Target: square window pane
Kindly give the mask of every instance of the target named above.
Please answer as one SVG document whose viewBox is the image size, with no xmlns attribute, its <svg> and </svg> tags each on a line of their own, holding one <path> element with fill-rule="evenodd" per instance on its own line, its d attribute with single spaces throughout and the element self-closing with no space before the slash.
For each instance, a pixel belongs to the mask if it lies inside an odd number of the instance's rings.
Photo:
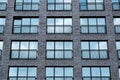
<svg viewBox="0 0 120 80">
<path fill-rule="evenodd" d="M 28 49 L 29 45 L 28 47 L 29 43 L 30 42 L 23 42 L 22 40 L 20 47 L 20 49 Z"/>
<path fill-rule="evenodd" d="M 100 49 L 104 49 L 105 50 L 106 49 L 107 51 L 107 42 L 99 42 L 99 47 Z"/>
<path fill-rule="evenodd" d="M 95 10 L 95 4 L 88 4 L 88 10 Z"/>
<path fill-rule="evenodd" d="M 97 19 L 98 25 L 105 25 L 105 19 L 103 18 L 99 18 Z"/>
<path fill-rule="evenodd" d="M 90 49 L 98 49 L 98 42 L 90 42 Z"/>
<path fill-rule="evenodd" d="M 63 10 L 63 4 L 56 4 L 56 10 Z"/>
<path fill-rule="evenodd" d="M 55 68 L 55 76 L 63 76 L 63 68 Z"/>
<path fill-rule="evenodd" d="M 89 25 L 97 25 L 96 20 L 96 18 L 89 18 Z"/>
<path fill-rule="evenodd" d="M 107 51 L 100 51 L 100 58 L 105 59 L 109 58 L 108 57 Z"/>
<path fill-rule="evenodd" d="M 63 51 L 55 51 L 55 58 L 63 58 L 64 54 Z"/>
<path fill-rule="evenodd" d="M 63 26 L 56 26 L 55 29 L 56 33 L 63 33 Z"/>
<path fill-rule="evenodd" d="M 54 30 L 54 26 L 47 26 L 47 33 L 55 33 Z"/>
<path fill-rule="evenodd" d="M 5 19 L 6 18 L 0 18 L 0 25 L 5 25 L 5 21 L 6 23 Z"/>
<path fill-rule="evenodd" d="M 69 49 L 70 50 L 71 49 L 72 51 L 72 42 L 64 42 L 64 49 Z"/>
<path fill-rule="evenodd" d="M 63 49 L 63 42 L 55 42 L 55 49 Z"/>
<path fill-rule="evenodd" d="M 56 24 L 54 25 L 63 25 L 63 18 L 56 18 Z"/>
<path fill-rule="evenodd" d="M 56 0 L 56 3 L 63 3 L 63 0 Z"/>
<path fill-rule="evenodd" d="M 73 57 L 72 52 L 73 51 L 64 51 L 64 54 L 65 58 L 72 58 Z"/>
<path fill-rule="evenodd" d="M 29 51 L 29 58 L 32 59 L 36 59 L 37 55 L 37 51 Z"/>
<path fill-rule="evenodd" d="M 97 26 L 90 26 L 89 29 L 89 33 L 97 33 Z"/>
<path fill-rule="evenodd" d="M 100 68 L 96 68 L 95 67 L 91 68 L 92 72 L 92 76 L 99 76 L 100 78 Z"/>
<path fill-rule="evenodd" d="M 65 3 L 71 3 L 71 0 L 64 0 Z"/>
<path fill-rule="evenodd" d="M 83 25 L 88 25 L 88 20 L 85 18 L 81 18 L 80 20 L 80 24 Z"/>
<path fill-rule="evenodd" d="M 64 6 L 64 10 L 71 10 L 71 4 L 65 4 Z"/>
<path fill-rule="evenodd" d="M 0 27 L 0 33 L 3 33 L 3 27 Z"/>
<path fill-rule="evenodd" d="M 82 58 L 90 58 L 90 56 L 89 51 L 82 51 Z"/>
<path fill-rule="evenodd" d="M 29 32 L 33 33 L 37 33 L 38 32 L 38 28 L 37 27 L 39 26 L 33 26 L 35 27 L 31 27 L 31 31 Z"/>
<path fill-rule="evenodd" d="M 21 33 L 21 28 L 14 28 L 14 33 Z"/>
<path fill-rule="evenodd" d="M 47 25 L 54 25 L 55 24 L 54 19 L 55 18 L 47 18 Z"/>
<path fill-rule="evenodd" d="M 101 68 L 101 76 L 110 76 L 110 73 L 109 68 L 105 67 L 103 68 Z"/>
<path fill-rule="evenodd" d="M 118 3 L 114 3 L 116 4 L 113 4 L 113 9 L 115 10 L 119 10 L 120 9 L 120 5 Z"/>
<path fill-rule="evenodd" d="M 55 10 L 55 5 L 53 4 L 49 4 L 48 2 L 48 10 Z"/>
<path fill-rule="evenodd" d="M 32 76 L 36 77 L 37 73 L 37 68 L 33 67 L 34 68 L 28 68 L 28 76 Z"/>
<path fill-rule="evenodd" d="M 85 67 L 83 68 L 82 69 L 82 74 L 83 78 L 85 75 L 87 77 L 88 76 L 89 78 L 90 74 L 90 68 L 86 67 Z"/>
<path fill-rule="evenodd" d="M 30 42 L 30 49 L 32 49 L 37 50 L 38 48 L 38 42 Z"/>
<path fill-rule="evenodd" d="M 65 68 L 65 76 L 69 76 L 73 77 L 73 68 Z"/>
<path fill-rule="evenodd" d="M 116 26 L 115 28 L 115 32 L 118 33 L 120 33 L 120 26 Z"/>
<path fill-rule="evenodd" d="M 22 28 L 22 33 L 30 33 L 30 26 L 25 26 L 23 27 Z"/>
<path fill-rule="evenodd" d="M 38 10 L 39 9 L 39 5 L 37 4 L 32 4 L 32 10 Z"/>
<path fill-rule="evenodd" d="M 99 55 L 98 51 L 90 51 L 91 57 L 91 58 L 96 59 L 100 58 L 99 57 Z"/>
<path fill-rule="evenodd" d="M 64 25 L 64 33 L 72 33 L 72 26 L 67 26 L 65 27 Z"/>
<path fill-rule="evenodd" d="M 87 49 L 88 51 L 89 47 L 89 43 L 87 42 L 81 42 L 81 48 L 82 50 Z"/>
<path fill-rule="evenodd" d="M 17 68 L 15 67 L 10 67 L 9 74 L 9 76 L 13 77 L 11 76 L 17 76 Z"/>
<path fill-rule="evenodd" d="M 68 18 L 65 18 L 64 21 L 64 25 L 72 25 L 72 19 Z"/>
<path fill-rule="evenodd" d="M 18 72 L 18 76 L 27 76 L 27 68 L 23 67 L 24 68 L 19 68 Z"/>
<path fill-rule="evenodd" d="M 39 25 L 39 19 L 37 18 L 32 18 L 31 21 L 31 25 Z"/>
<path fill-rule="evenodd" d="M 14 25 L 21 25 L 21 20 L 14 20 Z"/>
<path fill-rule="evenodd" d="M 22 25 L 30 25 L 30 19 L 28 18 L 23 18 L 22 21 Z"/>
<path fill-rule="evenodd" d="M 54 3 L 56 1 L 54 0 L 48 0 L 48 3 Z"/>
<path fill-rule="evenodd" d="M 47 45 L 47 49 L 52 49 L 53 51 L 54 47 L 54 42 L 49 42 L 48 40 Z"/>
<path fill-rule="evenodd" d="M 105 33 L 105 25 L 104 27 L 100 26 L 102 27 L 98 27 L 98 33 Z"/>
<path fill-rule="evenodd" d="M 103 10 L 103 4 L 96 4 L 96 9 L 99 10 Z"/>
<path fill-rule="evenodd" d="M 19 42 L 12 42 L 12 49 L 19 49 Z"/>
<path fill-rule="evenodd" d="M 53 76 L 54 76 L 54 68 L 48 67 L 46 69 L 46 77 Z M 52 80 L 51 78 L 50 80 Z M 49 79 L 48 78 L 48 80 L 49 80 Z"/>
<path fill-rule="evenodd" d="M 81 33 L 88 33 L 88 26 L 81 26 Z"/>
<path fill-rule="evenodd" d="M 54 58 L 55 54 L 54 55 L 54 51 L 47 51 L 47 58 Z"/>
<path fill-rule="evenodd" d="M 25 59 L 29 58 L 28 57 L 28 51 L 20 51 L 20 58 Z"/>
<path fill-rule="evenodd" d="M 19 51 L 15 51 L 13 50 L 11 54 L 11 58 L 19 58 Z"/>
</svg>

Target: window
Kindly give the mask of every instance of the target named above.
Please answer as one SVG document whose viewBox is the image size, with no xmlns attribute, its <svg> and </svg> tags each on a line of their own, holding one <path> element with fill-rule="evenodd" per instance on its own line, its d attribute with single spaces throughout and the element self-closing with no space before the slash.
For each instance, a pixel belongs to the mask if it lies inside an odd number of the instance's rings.
<svg viewBox="0 0 120 80">
<path fill-rule="evenodd" d="M 73 67 L 46 67 L 46 80 L 73 80 Z"/>
<path fill-rule="evenodd" d="M 105 30 L 106 27 L 105 18 L 80 18 L 80 21 L 81 33 L 95 33 L 93 34 L 97 33 L 95 34 L 100 34 L 103 33 L 101 34 L 106 33 L 106 28 Z"/>
<path fill-rule="evenodd" d="M 72 10 L 71 6 L 72 8 L 72 4 L 71 0 L 48 0 L 48 4 L 47 7 L 48 5 L 48 10 L 59 10 L 57 11 L 64 10 L 68 10 L 66 11 L 71 10 Z"/>
<path fill-rule="evenodd" d="M 72 33 L 72 18 L 47 18 L 47 33 Z"/>
<path fill-rule="evenodd" d="M 72 45 L 72 41 L 47 41 L 47 42 L 46 46 L 47 45 L 46 49 L 47 47 L 46 51 L 47 55 L 46 54 L 47 59 L 70 59 L 74 56 L 72 56 L 73 50 Z"/>
<path fill-rule="evenodd" d="M 0 18 L 0 34 L 4 33 L 4 29 L 6 21 L 5 18 Z"/>
<path fill-rule="evenodd" d="M 108 59 L 108 52 L 107 45 L 107 41 L 82 41 L 81 44 L 82 54 L 82 58 L 85 59 Z"/>
<path fill-rule="evenodd" d="M 36 59 L 37 55 L 38 46 L 38 42 L 36 41 L 12 41 L 11 55 L 11 59 Z"/>
<path fill-rule="evenodd" d="M 19 11 L 22 10 L 30 11 L 33 10 L 31 11 L 39 10 L 39 0 L 16 0 L 15 6 L 15 10 Z"/>
<path fill-rule="evenodd" d="M 120 10 L 120 0 L 112 0 L 112 4 L 113 10 Z"/>
<path fill-rule="evenodd" d="M 7 0 L 0 0 L 0 11 L 3 11 L 7 9 Z"/>
<path fill-rule="evenodd" d="M 118 57 L 120 60 L 120 41 L 116 41 L 116 46 Z"/>
<path fill-rule="evenodd" d="M 110 80 L 110 71 L 109 67 L 82 67 L 82 80 Z"/>
<path fill-rule="evenodd" d="M 83 11 L 88 10 L 104 10 L 104 0 L 79 0 L 80 2 L 80 10 L 85 10 Z"/>
<path fill-rule="evenodd" d="M 120 33 L 120 18 L 114 18 L 114 21 L 115 33 Z"/>
<path fill-rule="evenodd" d="M 39 19 L 37 18 L 15 18 L 14 20 L 13 33 L 38 33 Z"/>
<path fill-rule="evenodd" d="M 1 60 L 3 47 L 3 41 L 0 41 L 0 60 Z"/>
<path fill-rule="evenodd" d="M 36 80 L 37 76 L 37 68 L 35 67 L 10 67 L 9 70 L 9 80 Z"/>
</svg>

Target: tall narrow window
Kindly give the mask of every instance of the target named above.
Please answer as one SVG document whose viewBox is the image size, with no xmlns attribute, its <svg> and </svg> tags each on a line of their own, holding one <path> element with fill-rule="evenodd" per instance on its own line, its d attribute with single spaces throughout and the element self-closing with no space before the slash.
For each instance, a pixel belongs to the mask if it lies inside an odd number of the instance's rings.
<svg viewBox="0 0 120 80">
<path fill-rule="evenodd" d="M 96 10 L 96 11 L 100 10 L 104 10 L 104 0 L 79 0 L 80 2 L 80 10 L 85 10 L 83 11 L 90 10 Z"/>
<path fill-rule="evenodd" d="M 9 70 L 9 80 L 36 80 L 37 76 L 37 68 L 35 67 L 10 67 Z"/>
<path fill-rule="evenodd" d="M 84 59 L 108 59 L 108 53 L 107 42 L 105 41 L 82 41 L 81 43 L 82 57 Z"/>
<path fill-rule="evenodd" d="M 46 80 L 73 80 L 73 67 L 46 67 Z"/>
<path fill-rule="evenodd" d="M 113 10 L 120 10 L 120 0 L 112 0 L 112 4 L 113 8 L 112 6 Z"/>
<path fill-rule="evenodd" d="M 6 21 L 5 18 L 0 18 L 0 34 L 4 33 L 4 29 Z"/>
<path fill-rule="evenodd" d="M 3 48 L 3 41 L 0 41 L 0 61 L 1 59 Z"/>
<path fill-rule="evenodd" d="M 46 49 L 47 47 L 46 52 L 47 56 L 46 54 L 47 59 L 70 59 L 74 56 L 71 55 L 73 54 L 72 41 L 47 41 L 47 42 L 46 46 L 47 45 Z"/>
<path fill-rule="evenodd" d="M 14 20 L 13 33 L 38 33 L 39 19 L 37 18 L 15 18 Z"/>
<path fill-rule="evenodd" d="M 120 18 L 114 18 L 114 21 L 115 33 L 120 33 Z"/>
<path fill-rule="evenodd" d="M 72 18 L 47 18 L 47 33 L 55 33 L 53 34 L 60 33 L 72 33 Z"/>
<path fill-rule="evenodd" d="M 66 11 L 71 10 L 72 10 L 72 4 L 71 0 L 47 0 L 48 2 L 48 10 L 52 10 L 56 11 L 59 10 L 57 11 L 64 10 L 68 10 Z"/>
<path fill-rule="evenodd" d="M 82 67 L 82 80 L 111 80 L 110 77 L 110 71 L 109 67 Z"/>
<path fill-rule="evenodd" d="M 106 33 L 106 27 L 105 18 L 80 18 L 80 23 L 81 33 L 90 33 L 91 34 L 92 33 L 97 34 L 101 34 L 102 32 L 102 34 Z"/>
<path fill-rule="evenodd" d="M 31 11 L 39 10 L 39 2 L 41 1 L 37 0 L 16 0 L 15 6 L 15 10 L 19 10 L 17 11 L 24 10 L 28 11 L 33 10 Z"/>
<path fill-rule="evenodd" d="M 12 41 L 11 54 L 11 59 L 36 59 L 37 55 L 38 47 L 38 42 L 36 41 Z"/>
<path fill-rule="evenodd" d="M 7 0 L 0 0 L 0 11 L 3 11 L 7 9 Z"/>
<path fill-rule="evenodd" d="M 120 41 L 116 41 L 116 48 L 118 56 L 119 60 L 120 58 Z"/>
</svg>

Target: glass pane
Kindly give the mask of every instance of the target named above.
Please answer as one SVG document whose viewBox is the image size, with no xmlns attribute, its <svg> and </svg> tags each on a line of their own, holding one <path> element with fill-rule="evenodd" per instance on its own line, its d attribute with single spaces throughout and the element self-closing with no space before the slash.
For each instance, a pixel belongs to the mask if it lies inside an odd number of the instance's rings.
<svg viewBox="0 0 120 80">
<path fill-rule="evenodd" d="M 81 49 L 89 49 L 89 43 L 87 42 L 81 42 Z"/>
<path fill-rule="evenodd" d="M 56 25 L 63 25 L 63 19 L 61 18 L 56 18 Z"/>
<path fill-rule="evenodd" d="M 54 18 L 47 18 L 47 25 L 54 25 Z"/>
<path fill-rule="evenodd" d="M 64 54 L 65 58 L 72 58 L 73 57 L 72 52 L 73 51 L 64 51 Z"/>
<path fill-rule="evenodd" d="M 56 10 L 63 10 L 63 4 L 56 4 Z"/>
<path fill-rule="evenodd" d="M 21 42 L 20 49 L 28 49 L 29 48 L 28 44 L 29 46 L 29 42 Z"/>
<path fill-rule="evenodd" d="M 54 58 L 54 51 L 47 51 L 47 58 Z"/>
<path fill-rule="evenodd" d="M 32 18 L 31 21 L 31 25 L 39 25 L 39 19 L 35 18 Z"/>
<path fill-rule="evenodd" d="M 54 49 L 54 42 L 47 42 L 47 49 Z"/>
<path fill-rule="evenodd" d="M 98 21 L 98 25 L 105 25 L 105 19 L 103 18 L 98 18 L 97 21 Z"/>
<path fill-rule="evenodd" d="M 39 0 L 32 0 L 33 3 L 39 3 Z"/>
<path fill-rule="evenodd" d="M 64 25 L 72 25 L 72 19 L 68 18 L 65 18 L 64 21 Z"/>
<path fill-rule="evenodd" d="M 90 56 L 89 51 L 82 51 L 82 58 L 90 58 Z"/>
<path fill-rule="evenodd" d="M 50 76 L 54 76 L 54 68 L 47 67 L 46 70 L 46 77 Z"/>
<path fill-rule="evenodd" d="M 92 3 L 90 2 L 94 3 L 96 1 L 94 0 L 88 0 L 88 3 Z"/>
<path fill-rule="evenodd" d="M 55 68 L 55 76 L 63 76 L 63 68 Z"/>
<path fill-rule="evenodd" d="M 0 25 L 5 25 L 5 18 L 0 18 Z"/>
<path fill-rule="evenodd" d="M 17 76 L 17 68 L 15 67 L 10 67 L 9 74 L 9 76 Z"/>
<path fill-rule="evenodd" d="M 19 49 L 19 42 L 12 42 L 12 49 Z"/>
<path fill-rule="evenodd" d="M 55 58 L 63 58 L 63 54 L 64 56 L 63 52 L 64 51 L 55 51 Z"/>
<path fill-rule="evenodd" d="M 37 50 L 38 48 L 38 42 L 30 42 L 30 49 L 32 49 Z"/>
<path fill-rule="evenodd" d="M 64 33 L 72 33 L 72 26 L 64 26 Z"/>
<path fill-rule="evenodd" d="M 119 10 L 120 8 L 120 7 L 119 3 L 113 3 L 113 10 Z"/>
<path fill-rule="evenodd" d="M 98 42 L 90 42 L 90 49 L 98 49 Z"/>
<path fill-rule="evenodd" d="M 54 0 L 48 0 L 48 3 L 54 3 L 56 1 Z"/>
<path fill-rule="evenodd" d="M 73 77 L 73 68 L 65 68 L 65 76 L 69 76 Z"/>
<path fill-rule="evenodd" d="M 3 33 L 3 30 L 4 26 L 0 26 L 0 33 Z"/>
<path fill-rule="evenodd" d="M 120 49 L 120 42 L 118 40 L 116 43 L 116 48 L 119 49 Z"/>
<path fill-rule="evenodd" d="M 64 6 L 64 10 L 71 10 L 71 4 L 65 4 Z"/>
<path fill-rule="evenodd" d="M 82 68 L 82 74 L 83 78 L 84 76 L 88 76 L 89 78 L 90 74 L 90 68 L 86 67 Z"/>
<path fill-rule="evenodd" d="M 55 42 L 55 49 L 63 49 L 63 42 Z"/>
<path fill-rule="evenodd" d="M 97 33 L 97 26 L 90 26 L 89 28 L 89 32 L 92 33 Z"/>
<path fill-rule="evenodd" d="M 33 67 L 35 68 L 28 68 L 28 76 L 32 76 L 36 77 L 37 73 L 37 68 Z"/>
<path fill-rule="evenodd" d="M 80 24 L 83 25 L 88 25 L 88 23 L 87 18 L 81 18 L 80 20 Z"/>
<path fill-rule="evenodd" d="M 96 18 L 89 18 L 89 25 L 96 25 L 97 23 L 96 22 Z"/>
<path fill-rule="evenodd" d="M 22 33 L 30 33 L 30 26 L 23 26 L 22 29 Z"/>
<path fill-rule="evenodd" d="M 14 20 L 14 25 L 21 25 L 21 20 Z"/>
<path fill-rule="evenodd" d="M 0 48 L 2 51 L 3 47 L 3 43 L 4 42 L 0 41 Z"/>
<path fill-rule="evenodd" d="M 39 5 L 37 4 L 32 4 L 32 10 L 38 10 L 39 9 Z"/>
<path fill-rule="evenodd" d="M 30 25 L 30 19 L 28 18 L 23 18 L 22 21 L 22 25 Z"/>
<path fill-rule="evenodd" d="M 14 33 L 21 33 L 21 30 L 20 32 L 21 28 L 14 28 Z"/>
<path fill-rule="evenodd" d="M 96 0 L 96 2 L 102 3 L 104 1 L 102 0 Z"/>
<path fill-rule="evenodd" d="M 119 0 L 112 0 L 112 2 L 119 2 Z"/>
<path fill-rule="evenodd" d="M 54 26 L 47 26 L 47 33 L 54 33 Z"/>
<path fill-rule="evenodd" d="M 65 3 L 71 3 L 71 0 L 64 0 Z"/>
<path fill-rule="evenodd" d="M 108 58 L 107 51 L 100 51 L 100 58 L 107 59 Z"/>
<path fill-rule="evenodd" d="M 56 29 L 56 33 L 63 33 L 63 26 L 56 26 L 55 31 Z"/>
<path fill-rule="evenodd" d="M 93 67 L 92 70 L 92 76 L 100 76 L 100 68 L 97 68 Z"/>
<path fill-rule="evenodd" d="M 88 10 L 95 10 L 95 4 L 88 4 Z"/>
<path fill-rule="evenodd" d="M 72 51 L 72 42 L 64 42 L 64 49 L 71 49 Z"/>
<path fill-rule="evenodd" d="M 103 10 L 103 4 L 96 4 L 96 9 L 99 10 Z"/>
<path fill-rule="evenodd" d="M 120 25 L 120 18 L 114 18 L 114 25 Z"/>
<path fill-rule="evenodd" d="M 115 31 L 116 33 L 120 33 L 120 26 L 115 26 Z"/>
<path fill-rule="evenodd" d="M 24 68 L 19 68 L 18 75 L 19 76 L 27 76 L 27 68 L 23 67 Z"/>
<path fill-rule="evenodd" d="M 38 31 L 38 26 L 33 26 L 32 28 L 31 26 L 31 31 L 29 32 L 33 33 L 37 33 Z"/>
<path fill-rule="evenodd" d="M 62 3 L 64 1 L 62 0 L 56 0 L 56 3 Z"/>
<path fill-rule="evenodd" d="M 19 56 L 19 51 L 12 51 L 11 56 L 11 58 L 18 58 Z"/>
<path fill-rule="evenodd" d="M 54 4 L 49 4 L 48 2 L 48 10 L 54 10 L 55 8 Z"/>
<path fill-rule="evenodd" d="M 89 51 L 91 52 L 90 55 L 91 53 L 91 58 L 99 58 L 99 54 L 98 51 Z"/>
<path fill-rule="evenodd" d="M 101 27 L 103 26 L 99 27 L 98 28 L 98 33 L 105 33 L 105 26 Z"/>
<path fill-rule="evenodd" d="M 101 76 L 110 76 L 110 73 L 109 68 L 105 67 L 103 68 L 101 68 Z"/>
<path fill-rule="evenodd" d="M 88 33 L 88 26 L 81 26 L 81 33 Z"/>
<path fill-rule="evenodd" d="M 29 51 L 29 58 L 34 59 L 36 59 L 37 55 L 37 51 Z"/>
<path fill-rule="evenodd" d="M 28 51 L 20 51 L 20 58 L 24 59 L 27 58 L 28 58 Z"/>
<path fill-rule="evenodd" d="M 99 48 L 102 49 L 107 49 L 107 42 L 99 42 Z"/>
</svg>

